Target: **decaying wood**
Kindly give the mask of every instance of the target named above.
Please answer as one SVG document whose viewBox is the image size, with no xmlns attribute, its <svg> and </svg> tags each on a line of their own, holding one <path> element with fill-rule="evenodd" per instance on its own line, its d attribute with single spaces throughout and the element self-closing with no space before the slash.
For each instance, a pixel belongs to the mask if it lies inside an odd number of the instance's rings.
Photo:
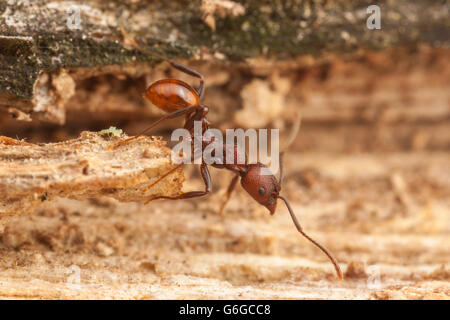
<svg viewBox="0 0 450 320">
<path fill-rule="evenodd" d="M 381 11 L 381 30 L 366 28 L 368 1 L 305 1 L 301 0 L 283 1 L 268 0 L 262 1 L 214 1 L 210 0 L 182 1 L 113 1 L 111 6 L 105 6 L 103 0 L 85 0 L 77 6 L 74 1 L 28 0 L 15 0 L 0 3 L 0 108 L 16 117 L 19 109 L 23 114 L 20 118 L 26 120 L 28 115 L 38 119 L 61 124 L 65 123 L 66 105 L 75 92 L 79 79 L 110 74 L 135 78 L 145 75 L 154 61 L 152 57 L 130 49 L 119 32 L 122 26 L 145 47 L 152 47 L 163 55 L 179 59 L 189 57 L 193 60 L 206 60 L 217 65 L 229 67 L 231 63 L 247 67 L 250 58 L 273 59 L 277 61 L 291 58 L 296 62 L 292 65 L 300 71 L 313 63 L 321 63 L 319 58 L 329 55 L 358 54 L 366 50 L 376 50 L 403 47 L 412 52 L 421 44 L 436 48 L 449 49 L 449 41 L 444 30 L 448 30 L 448 19 L 441 3 L 427 0 L 413 1 L 377 1 Z M 78 9 L 78 26 L 75 15 Z"/>
<path fill-rule="evenodd" d="M 182 169 L 178 170 L 144 193 L 140 190 L 174 167 L 170 158 L 170 151 L 161 139 L 153 137 L 142 137 L 133 142 L 113 150 L 107 148 L 117 137 L 113 138 L 93 132 L 82 132 L 78 139 L 57 143 L 38 145 L 16 140 L 6 137 L 0 137 L 0 214 L 11 213 L 24 213 L 36 208 L 45 202 L 53 200 L 58 197 L 77 199 L 92 198 L 102 196 L 112 197 L 120 201 L 144 201 L 153 195 L 170 195 L 180 191 L 184 179 Z"/>
<path fill-rule="evenodd" d="M 337 280 L 333 268 L 323 253 L 300 236 L 291 221 L 288 212 L 280 206 L 273 217 L 238 187 L 232 197 L 222 218 L 214 211 L 220 203 L 220 194 L 183 201 L 156 201 L 144 206 L 128 203 L 59 200 L 48 204 L 39 215 L 14 215 L 0 236 L 0 298 L 55 299 L 450 299 L 450 218 L 450 173 L 448 169 L 449 153 L 412 153 L 346 154 L 332 155 L 302 152 L 285 154 L 286 176 L 282 191 L 284 195 L 294 202 L 293 206 L 305 230 L 334 253 L 345 273 L 344 281 Z M 390 185 L 392 173 L 400 173 L 413 202 L 406 209 L 399 203 Z M 232 175 L 222 170 L 211 170 L 214 189 L 226 188 Z M 188 179 L 186 190 L 201 190 L 201 179 Z"/>
</svg>

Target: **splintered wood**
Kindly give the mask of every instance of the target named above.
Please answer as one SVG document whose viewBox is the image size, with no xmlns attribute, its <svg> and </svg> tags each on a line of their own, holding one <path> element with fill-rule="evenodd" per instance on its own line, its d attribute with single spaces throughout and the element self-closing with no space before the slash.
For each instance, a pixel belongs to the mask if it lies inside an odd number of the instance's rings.
<svg viewBox="0 0 450 320">
<path fill-rule="evenodd" d="M 175 166 L 171 163 L 170 150 L 160 138 L 152 137 L 142 137 L 126 145 L 121 146 L 115 149 L 106 148 L 119 138 L 112 138 L 93 132 L 82 132 L 79 138 L 65 142 L 37 145 L 0 136 L 0 214 L 23 213 L 33 210 L 47 201 L 60 197 L 75 199 L 95 198 L 101 196 L 108 196 L 123 202 L 136 201 L 144 201 L 154 195 L 171 195 L 180 191 L 184 178 L 183 171 L 179 169 L 145 192 L 141 191 L 147 186 Z"/>
</svg>

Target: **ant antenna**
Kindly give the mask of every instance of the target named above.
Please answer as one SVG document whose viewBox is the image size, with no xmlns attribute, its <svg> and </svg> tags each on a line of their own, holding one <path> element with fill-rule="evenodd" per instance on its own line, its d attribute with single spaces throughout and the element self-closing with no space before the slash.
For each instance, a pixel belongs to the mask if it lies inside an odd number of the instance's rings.
<svg viewBox="0 0 450 320">
<path fill-rule="evenodd" d="M 296 113 L 296 117 L 294 121 L 291 129 L 289 135 L 287 142 L 281 149 L 280 153 L 284 153 L 295 140 L 296 136 L 297 136 L 301 126 L 301 122 L 302 118 L 301 119 L 301 114 L 300 110 L 297 110 Z"/>
<path fill-rule="evenodd" d="M 282 196 L 278 196 L 278 198 L 282 199 L 285 203 L 288 209 L 292 219 L 297 229 L 303 236 L 309 240 L 314 244 L 322 251 L 325 253 L 333 264 L 335 268 L 339 280 L 343 280 L 343 276 L 339 266 L 337 262 L 333 256 L 328 252 L 328 250 L 318 243 L 313 239 L 306 234 L 304 232 L 293 211 L 287 200 L 283 197 Z"/>
<path fill-rule="evenodd" d="M 279 154 L 279 163 L 280 161 L 279 170 L 279 177 L 278 184 L 281 185 L 282 185 L 283 175 L 284 171 L 283 173 L 283 163 L 284 155 L 284 151 Z"/>
<path fill-rule="evenodd" d="M 280 168 L 279 169 L 279 180 L 278 182 L 281 186 L 282 183 L 283 175 L 283 161 L 284 155 L 286 151 L 289 147 L 295 140 L 296 136 L 297 136 L 301 126 L 301 112 L 297 109 L 296 115 L 296 119 L 294 120 L 293 125 L 289 134 L 288 140 L 287 142 L 282 148 L 279 155 Z"/>
<path fill-rule="evenodd" d="M 296 136 L 297 136 L 300 129 L 301 123 L 301 115 L 300 111 L 296 111 L 296 117 L 294 121 L 291 129 L 289 135 L 287 143 L 282 147 L 280 152 L 279 153 L 279 175 L 278 184 L 280 185 L 282 184 L 283 174 L 283 161 L 284 155 L 286 151 L 289 147 L 295 140 Z"/>
</svg>

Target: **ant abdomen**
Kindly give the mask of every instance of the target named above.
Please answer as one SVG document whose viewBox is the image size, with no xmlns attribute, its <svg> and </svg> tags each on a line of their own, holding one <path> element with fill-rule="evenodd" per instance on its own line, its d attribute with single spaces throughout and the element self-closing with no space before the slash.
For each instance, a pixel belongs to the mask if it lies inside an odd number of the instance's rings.
<svg viewBox="0 0 450 320">
<path fill-rule="evenodd" d="M 200 101 L 199 96 L 195 90 L 189 84 L 177 79 L 163 79 L 155 82 L 149 86 L 145 93 L 146 98 L 159 108 L 167 112 L 171 112 L 182 109 L 186 107 L 199 104 Z"/>
</svg>

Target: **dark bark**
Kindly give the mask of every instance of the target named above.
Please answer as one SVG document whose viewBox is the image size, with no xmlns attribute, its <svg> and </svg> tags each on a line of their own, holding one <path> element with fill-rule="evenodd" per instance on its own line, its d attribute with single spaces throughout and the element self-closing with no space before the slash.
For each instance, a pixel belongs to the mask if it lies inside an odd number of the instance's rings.
<svg viewBox="0 0 450 320">
<path fill-rule="evenodd" d="M 75 85 L 67 81 L 59 88 L 53 77 L 61 74 L 61 68 L 74 72 L 81 68 L 93 69 L 89 73 L 102 73 L 101 66 L 130 65 L 142 61 L 151 61 L 151 57 L 132 50 L 123 43 L 120 30 L 121 25 L 144 46 L 159 46 L 156 50 L 167 56 L 178 58 L 188 58 L 211 57 L 219 62 L 238 61 L 257 56 L 274 57 L 278 60 L 311 54 L 315 57 L 330 54 L 355 53 L 362 49 L 382 49 L 400 46 L 414 48 L 419 44 L 426 44 L 433 47 L 449 47 L 449 21 L 445 1 L 378 1 L 381 11 L 381 30 L 370 30 L 366 27 L 368 1 L 292 1 L 258 0 L 239 1 L 244 11 L 218 8 L 205 19 L 206 7 L 202 7 L 202 1 L 108 1 L 92 0 L 80 1 L 80 29 L 69 29 L 67 23 L 75 13 L 67 13 L 70 6 L 68 1 L 57 2 L 47 0 L 27 1 L 13 0 L 0 3 L 0 105 L 17 117 L 26 119 L 29 114 L 51 122 L 64 123 L 64 105 Z"/>
</svg>

